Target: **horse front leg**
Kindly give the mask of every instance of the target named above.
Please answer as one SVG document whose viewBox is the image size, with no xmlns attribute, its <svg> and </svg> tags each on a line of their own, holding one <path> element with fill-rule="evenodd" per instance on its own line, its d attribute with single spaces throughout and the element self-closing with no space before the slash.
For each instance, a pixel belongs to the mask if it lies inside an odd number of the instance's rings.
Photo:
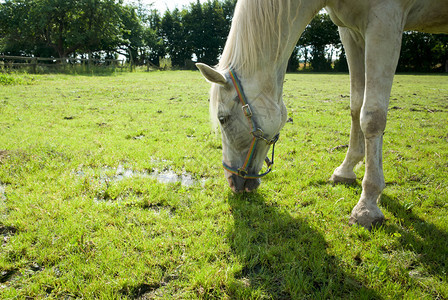
<svg viewBox="0 0 448 300">
<path fill-rule="evenodd" d="M 392 16 L 387 14 L 394 11 L 389 11 L 380 18 L 376 14 L 377 22 L 370 23 L 366 33 L 366 58 L 365 62 L 366 74 L 366 83 L 364 100 L 360 116 L 360 125 L 365 138 L 366 169 L 362 185 L 362 193 L 359 201 L 352 211 L 349 224 L 358 224 L 368 229 L 384 220 L 384 216 L 378 206 L 378 202 L 385 185 L 382 162 L 382 152 L 383 136 L 386 125 L 388 105 L 393 79 L 398 61 L 401 44 L 402 29 L 396 14 Z"/>
<path fill-rule="evenodd" d="M 346 156 L 343 162 L 334 172 L 330 180 L 336 183 L 353 183 L 357 180 L 353 169 L 360 161 L 364 159 L 365 149 L 364 135 L 361 129 L 360 120 L 360 114 L 364 98 L 365 84 L 365 68 L 364 63 L 365 59 L 364 48 L 365 43 L 362 37 L 358 34 L 347 28 L 339 27 L 339 33 L 347 55 L 347 60 L 350 72 L 350 98 L 351 120 L 351 128 L 349 146 Z"/>
</svg>

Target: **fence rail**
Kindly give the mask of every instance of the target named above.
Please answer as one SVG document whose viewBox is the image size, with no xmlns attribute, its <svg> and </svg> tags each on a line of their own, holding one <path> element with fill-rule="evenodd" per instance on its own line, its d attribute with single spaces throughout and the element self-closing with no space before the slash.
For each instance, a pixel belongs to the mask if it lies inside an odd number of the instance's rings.
<svg viewBox="0 0 448 300">
<path fill-rule="evenodd" d="M 48 58 L 36 57 L 14 56 L 0 55 L 0 67 L 31 67 L 34 73 L 37 71 L 37 67 L 53 67 L 72 66 L 76 65 L 97 66 L 110 66 L 120 68 L 125 67 L 124 60 L 116 59 L 96 59 L 74 58 Z"/>
</svg>

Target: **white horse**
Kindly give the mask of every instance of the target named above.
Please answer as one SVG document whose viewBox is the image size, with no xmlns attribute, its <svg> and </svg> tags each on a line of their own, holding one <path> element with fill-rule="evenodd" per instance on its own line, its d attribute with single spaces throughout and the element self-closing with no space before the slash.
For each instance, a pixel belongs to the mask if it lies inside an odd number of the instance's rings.
<svg viewBox="0 0 448 300">
<path fill-rule="evenodd" d="M 197 64 L 204 77 L 212 83 L 210 104 L 212 117 L 220 121 L 223 146 L 223 163 L 227 180 L 234 192 L 255 190 L 259 185 L 259 174 L 271 144 L 275 144 L 277 135 L 286 122 L 287 114 L 282 98 L 282 90 L 288 59 L 300 35 L 311 20 L 324 7 L 335 24 L 339 26 L 339 33 L 347 54 L 351 83 L 351 112 L 352 122 L 349 147 L 345 160 L 333 173 L 331 180 L 335 182 L 354 182 L 356 178 L 353 168 L 365 157 L 366 168 L 362 184 L 362 193 L 359 201 L 351 213 L 350 224 L 357 223 L 367 228 L 384 220 L 384 216 L 377 204 L 385 184 L 382 167 L 382 141 L 386 123 L 389 100 L 393 79 L 400 53 L 402 34 L 404 30 L 413 30 L 431 33 L 448 33 L 448 0 L 238 0 L 229 36 L 217 69 L 201 64 Z M 267 160 L 269 169 L 271 163 Z"/>
</svg>

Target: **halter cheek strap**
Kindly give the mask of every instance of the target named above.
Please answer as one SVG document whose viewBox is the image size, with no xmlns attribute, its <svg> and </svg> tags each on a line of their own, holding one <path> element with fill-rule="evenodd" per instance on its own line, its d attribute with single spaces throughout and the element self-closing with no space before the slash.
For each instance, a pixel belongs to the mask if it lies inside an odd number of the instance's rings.
<svg viewBox="0 0 448 300">
<path fill-rule="evenodd" d="M 253 116 L 251 108 L 246 99 L 241 83 L 238 78 L 234 70 L 230 69 L 229 74 L 235 88 L 237 92 L 239 100 L 242 106 L 242 110 L 244 114 L 248 120 L 251 128 L 251 133 L 253 137 L 252 141 L 250 146 L 243 166 L 237 169 L 230 166 L 223 162 L 224 169 L 233 174 L 246 179 L 255 179 L 260 178 L 266 175 L 271 172 L 271 168 L 274 163 L 274 154 L 275 144 L 279 138 L 279 134 L 275 135 L 272 139 L 266 139 L 262 129 L 256 126 L 255 120 L 251 117 Z M 248 170 L 251 163 L 254 157 L 257 144 L 260 140 L 265 142 L 268 145 L 272 145 L 272 157 L 270 160 L 267 156 L 265 159 L 267 166 L 267 171 L 261 174 L 249 174 Z"/>
</svg>

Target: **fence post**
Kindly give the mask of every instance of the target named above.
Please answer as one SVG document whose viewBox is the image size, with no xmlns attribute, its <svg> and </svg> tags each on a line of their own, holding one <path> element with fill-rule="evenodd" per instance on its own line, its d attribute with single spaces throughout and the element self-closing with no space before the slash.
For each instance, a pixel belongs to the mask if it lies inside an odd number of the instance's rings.
<svg viewBox="0 0 448 300">
<path fill-rule="evenodd" d="M 37 69 L 38 61 L 37 57 L 33 57 L 32 62 L 32 69 L 33 73 L 37 74 L 35 73 L 37 73 Z"/>
<path fill-rule="evenodd" d="M 93 52 L 89 51 L 88 56 L 88 70 L 90 73 L 92 62 L 92 53 Z"/>
</svg>

